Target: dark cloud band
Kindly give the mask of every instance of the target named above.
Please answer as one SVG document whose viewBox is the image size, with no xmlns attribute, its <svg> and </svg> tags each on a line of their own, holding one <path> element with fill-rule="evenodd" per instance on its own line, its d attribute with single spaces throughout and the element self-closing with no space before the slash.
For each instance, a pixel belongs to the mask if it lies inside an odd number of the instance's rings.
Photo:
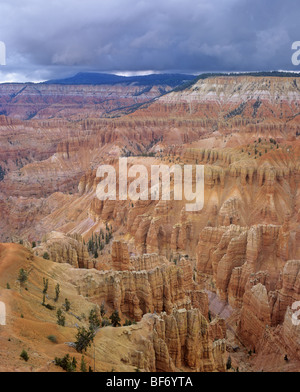
<svg viewBox="0 0 300 392">
<path fill-rule="evenodd" d="M 7 49 L 7 66 L 0 68 L 0 79 L 11 78 L 20 78 L 31 80 L 54 78 L 71 74 L 81 70 L 89 71 L 137 71 L 150 70 L 163 72 L 170 71 L 190 72 L 213 71 L 233 71 L 287 69 L 295 69 L 291 62 L 291 43 L 300 39 L 299 23 L 300 9 L 298 0 L 187 0 L 183 1 L 173 0 L 85 0 L 55 0 L 48 2 L 37 0 L 2 0 L 0 4 L 0 40 L 5 42 Z"/>
</svg>

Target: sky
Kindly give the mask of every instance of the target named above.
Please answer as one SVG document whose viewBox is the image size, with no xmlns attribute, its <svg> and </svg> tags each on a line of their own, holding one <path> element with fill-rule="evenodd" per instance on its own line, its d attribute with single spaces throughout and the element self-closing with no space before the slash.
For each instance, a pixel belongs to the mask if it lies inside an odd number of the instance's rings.
<svg viewBox="0 0 300 392">
<path fill-rule="evenodd" d="M 107 72 L 127 75 L 157 72 L 174 72 L 198 74 L 202 72 L 237 72 L 263 70 L 287 70 L 300 71 L 300 66 L 294 66 L 291 61 L 293 41 L 300 41 L 300 0 L 128 0 L 0 0 L 0 40 L 6 44 L 6 66 L 0 66 L 0 82 L 9 81 L 38 81 L 71 76 L 79 72 Z"/>
</svg>

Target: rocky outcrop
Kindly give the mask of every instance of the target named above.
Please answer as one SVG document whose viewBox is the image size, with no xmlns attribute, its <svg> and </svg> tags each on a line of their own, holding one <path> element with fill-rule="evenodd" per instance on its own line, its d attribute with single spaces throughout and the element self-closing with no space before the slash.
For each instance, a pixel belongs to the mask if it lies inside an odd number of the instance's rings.
<svg viewBox="0 0 300 392">
<path fill-rule="evenodd" d="M 207 321 L 197 309 L 188 310 L 184 309 L 173 309 L 170 315 L 163 312 L 159 314 L 146 314 L 138 325 L 131 326 L 118 333 L 118 341 L 121 341 L 123 347 L 128 347 L 126 353 L 121 357 L 121 362 L 130 365 L 143 371 L 164 372 L 184 371 L 187 369 L 200 372 L 207 371 L 225 371 L 226 345 L 225 339 L 221 337 L 218 339 L 212 337 L 211 325 Z M 108 344 L 112 345 L 116 344 L 111 339 Z M 102 344 L 107 345 L 105 339 Z"/>
<path fill-rule="evenodd" d="M 299 317 L 295 317 L 299 320 L 296 323 L 292 316 L 297 312 L 289 307 L 288 306 L 285 316 L 282 328 L 282 335 L 284 343 L 284 347 L 285 351 L 289 356 L 291 358 L 295 358 L 300 361 L 300 328 Z"/>
<path fill-rule="evenodd" d="M 77 286 L 79 293 L 90 298 L 99 304 L 106 303 L 111 309 L 116 309 L 128 317 L 139 321 L 143 315 L 149 312 L 154 312 L 159 313 L 165 310 L 169 315 L 172 311 L 173 307 L 189 309 L 195 307 L 201 310 L 207 318 L 208 312 L 208 304 L 207 295 L 202 291 L 197 289 L 188 268 L 187 261 L 181 262 L 177 266 L 171 263 L 162 264 L 152 269 L 136 271 L 111 271 L 79 270 L 70 276 L 71 282 Z M 146 254 L 146 260 L 150 258 Z"/>
<path fill-rule="evenodd" d="M 299 278 L 300 265 L 298 260 L 288 260 L 294 253 L 294 249 L 291 245 L 292 232 L 288 231 L 286 225 L 281 226 L 269 225 L 259 225 L 248 228 L 231 225 L 216 228 L 208 227 L 201 232 L 197 251 L 197 279 L 200 285 L 214 292 L 223 303 L 229 303 L 233 309 L 240 309 L 237 334 L 246 346 L 258 353 L 273 345 L 269 342 L 276 340 L 278 346 L 277 355 L 285 356 L 281 352 L 290 352 L 280 342 L 280 335 L 283 339 L 284 334 L 294 336 L 294 328 L 288 328 L 289 323 L 285 319 L 286 313 L 293 303 L 300 300 Z M 285 328 L 282 323 L 286 323 Z"/>
<path fill-rule="evenodd" d="M 246 253 L 245 250 L 247 239 L 247 234 L 244 229 L 239 228 L 235 228 L 231 226 L 229 231 L 223 235 L 220 245 L 216 251 L 214 255 L 214 259 L 213 263 L 216 282 L 217 292 L 221 300 L 227 300 L 228 296 L 228 291 L 230 284 L 232 272 L 235 268 L 242 266 L 245 262 L 245 257 Z M 226 253 L 223 253 L 225 249 L 226 249 Z"/>
<path fill-rule="evenodd" d="M 290 245 L 290 234 L 286 232 L 284 227 L 272 225 L 260 225 L 254 226 L 249 229 L 233 225 L 230 226 L 214 228 L 208 227 L 203 230 L 200 235 L 197 251 L 197 271 L 200 279 L 203 274 L 213 277 L 214 289 L 222 300 L 228 300 L 229 304 L 235 307 L 241 305 L 246 286 L 248 282 L 252 286 L 260 282 L 266 286 L 269 291 L 274 291 L 278 287 L 280 279 L 280 271 L 282 271 L 288 257 L 293 254 Z"/>
<path fill-rule="evenodd" d="M 274 325 L 278 324 L 283 322 L 286 312 L 287 308 L 291 306 L 295 302 L 300 300 L 300 260 L 292 260 L 288 261 L 284 267 L 282 274 L 281 288 L 276 292 L 272 294 L 272 301 L 273 305 L 272 312 L 272 320 Z"/>
<path fill-rule="evenodd" d="M 127 244 L 123 242 L 117 241 L 113 241 L 112 245 L 111 256 L 113 269 L 120 271 L 128 270 L 130 268 L 130 264 L 128 248 Z"/>
<path fill-rule="evenodd" d="M 138 271 L 145 271 L 152 270 L 163 265 L 164 264 L 170 264 L 168 260 L 163 256 L 160 256 L 156 254 L 144 254 L 140 256 L 134 256 L 130 258 L 131 266 L 131 270 Z M 186 281 L 189 279 L 185 279 Z"/>
<path fill-rule="evenodd" d="M 297 360 L 300 358 L 299 343 L 299 326 L 292 317 L 297 309 L 291 310 L 292 305 L 300 301 L 299 280 L 299 271 L 300 261 L 296 260 L 286 262 L 282 272 L 278 270 L 278 276 L 277 289 L 273 291 L 270 288 L 270 276 L 266 273 L 262 273 L 252 274 L 246 286 L 246 290 L 243 297 L 239 323 L 237 331 L 240 338 L 252 351 L 258 352 L 257 364 L 261 364 L 263 360 L 263 355 L 268 355 L 275 360 L 270 365 L 270 369 L 277 366 L 284 357 Z"/>
<path fill-rule="evenodd" d="M 74 268 L 68 264 L 57 263 L 34 256 L 32 252 L 18 244 L 0 244 L 0 288 L 1 300 L 7 305 L 6 325 L 0 328 L 0 336 L 2 343 L 0 347 L 1 359 L 0 370 L 22 369 L 24 371 L 36 370 L 47 371 L 58 371 L 52 362 L 57 352 L 58 344 L 54 347 L 52 342 L 45 338 L 45 330 L 56 338 L 60 347 L 59 355 L 63 357 L 68 353 L 80 361 L 81 355 L 73 348 L 62 343 L 74 337 L 78 326 L 88 327 L 88 314 L 95 306 L 94 297 L 82 296 L 77 282 L 86 281 L 86 277 L 100 275 L 97 271 Z M 137 368 L 144 371 L 225 371 L 226 344 L 222 330 L 222 319 L 211 323 L 202 315 L 199 309 L 171 308 L 166 312 L 145 314 L 141 321 L 132 325 L 115 328 L 111 326 L 100 328 L 94 339 L 95 348 L 92 355 L 87 352 L 85 358 L 89 365 L 94 361 L 97 371 L 111 371 L 113 368 L 118 371 L 133 371 Z M 66 328 L 59 327 L 57 323 L 56 312 L 51 312 L 41 305 L 40 295 L 43 289 L 43 280 L 46 276 L 49 281 L 49 290 L 47 294 L 47 302 L 57 306 L 63 303 L 65 298 L 70 299 L 71 309 L 68 313 L 63 311 L 66 318 Z M 36 355 L 30 369 L 16 357 L 16 353 L 22 352 L 22 347 L 29 345 Z M 15 278 L 22 267 L 28 272 L 28 281 L 22 286 Z M 54 287 L 57 283 L 60 288 L 60 297 L 56 303 L 54 300 Z M 105 307 L 108 316 L 111 310 L 106 302 Z M 109 281 L 109 274 L 101 274 Z M 5 288 L 8 281 L 11 285 L 9 289 Z M 123 272 L 116 275 L 131 273 Z M 20 312 L 24 315 L 21 319 Z"/>
<path fill-rule="evenodd" d="M 253 351 L 257 350 L 258 346 L 263 335 L 266 327 L 270 326 L 271 316 L 271 312 L 266 287 L 260 283 L 245 292 L 243 300 L 243 304 L 238 332 L 244 341 L 251 347 Z"/>
<path fill-rule="evenodd" d="M 226 231 L 226 227 L 214 228 L 210 227 L 206 227 L 201 231 L 197 248 L 197 272 L 204 274 L 213 274 L 212 260 L 212 256 L 214 252 L 217 248 L 221 240 L 223 235 Z"/>
<path fill-rule="evenodd" d="M 114 270 L 119 271 L 124 271 L 128 270 L 135 271 L 147 271 L 152 270 L 165 264 L 170 264 L 168 260 L 163 256 L 158 255 L 154 253 L 152 254 L 143 254 L 139 256 L 129 256 L 128 245 L 126 242 L 117 240 L 118 241 L 113 241 L 112 246 L 111 254 L 112 266 Z M 190 276 L 187 278 L 191 278 Z"/>
<path fill-rule="evenodd" d="M 268 325 L 266 325 L 264 332 L 255 339 L 253 336 L 251 340 L 255 342 L 255 355 L 252 359 L 254 366 L 254 370 L 261 371 L 261 370 L 275 372 L 273 371 L 297 372 L 299 369 L 300 354 L 299 325 L 296 325 L 292 317 L 295 311 L 293 311 L 288 306 L 283 323 L 272 328 Z M 253 346 L 249 344 L 249 349 L 253 350 Z"/>
<path fill-rule="evenodd" d="M 188 367 L 196 371 L 225 371 L 224 355 L 226 351 L 226 343 L 221 335 L 220 339 L 212 340 L 210 337 L 210 325 L 197 309 L 190 310 L 183 309 L 179 310 L 175 310 L 169 315 L 163 313 L 159 316 L 154 316 L 154 322 L 153 343 L 155 352 L 156 366 L 156 371 L 173 371 L 177 368 Z"/>
<path fill-rule="evenodd" d="M 83 242 L 83 240 L 80 235 L 65 235 L 62 233 L 56 232 L 52 232 L 43 238 L 43 242 L 34 250 L 36 255 L 43 257 L 46 253 L 52 261 L 60 263 L 67 263 L 71 265 L 76 268 L 88 268 L 89 264 L 89 255 L 86 247 Z"/>
</svg>

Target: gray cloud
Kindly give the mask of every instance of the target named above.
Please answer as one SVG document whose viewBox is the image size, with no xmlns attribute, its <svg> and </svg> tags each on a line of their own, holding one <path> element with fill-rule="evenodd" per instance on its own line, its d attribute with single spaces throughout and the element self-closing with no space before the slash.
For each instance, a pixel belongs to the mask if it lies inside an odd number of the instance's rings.
<svg viewBox="0 0 300 392">
<path fill-rule="evenodd" d="M 297 70 L 291 63 L 291 42 L 300 40 L 300 31 L 299 26 L 300 8 L 298 0 L 203 0 L 54 0 L 47 2 L 39 0 L 0 0 L 0 40 L 6 42 L 7 52 L 7 67 L 0 67 L 0 81 L 9 80 L 38 80 L 71 75 L 79 71 L 96 71 L 103 72 L 142 71 L 151 70 L 160 72 L 173 71 L 187 72 L 222 71 L 236 71 L 286 69 Z"/>
</svg>

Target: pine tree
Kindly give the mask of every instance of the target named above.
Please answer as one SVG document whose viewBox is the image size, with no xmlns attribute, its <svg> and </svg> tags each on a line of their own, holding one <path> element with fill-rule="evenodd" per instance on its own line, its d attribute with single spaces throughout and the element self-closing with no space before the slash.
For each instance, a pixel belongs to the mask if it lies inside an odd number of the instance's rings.
<svg viewBox="0 0 300 392">
<path fill-rule="evenodd" d="M 103 302 L 102 303 L 100 307 L 100 312 L 102 318 L 106 313 L 105 306 Z"/>
<path fill-rule="evenodd" d="M 72 372 L 76 370 L 77 362 L 76 358 L 74 356 L 72 360 L 69 354 L 67 354 L 62 358 L 55 357 L 55 365 L 58 366 L 63 367 L 61 368 L 68 372 Z"/>
<path fill-rule="evenodd" d="M 81 372 L 87 372 L 87 368 L 86 363 L 84 357 L 85 356 L 82 356 L 81 361 L 81 368 L 80 366 Z"/>
<path fill-rule="evenodd" d="M 63 314 L 61 309 L 58 309 L 57 312 L 57 324 L 61 326 L 65 326 L 65 316 Z"/>
<path fill-rule="evenodd" d="M 119 316 L 119 313 L 116 309 L 109 318 L 110 319 L 112 324 L 114 327 L 121 326 L 120 322 L 121 320 Z"/>
<path fill-rule="evenodd" d="M 65 310 L 68 312 L 70 309 L 71 305 L 70 301 L 66 298 L 65 299 Z"/>
<path fill-rule="evenodd" d="M 94 331 L 88 330 L 87 330 L 83 327 L 78 327 L 76 336 L 75 345 L 76 350 L 81 353 L 84 351 L 86 352 L 87 348 L 90 347 L 94 339 Z"/>
<path fill-rule="evenodd" d="M 60 286 L 57 282 L 57 285 L 55 287 L 55 291 L 56 295 L 54 301 L 57 302 L 59 298 L 60 290 Z"/>
<path fill-rule="evenodd" d="M 26 363 L 29 359 L 29 357 L 27 352 L 25 352 L 27 351 L 23 349 L 20 355 L 20 356 Z"/>
<path fill-rule="evenodd" d="M 226 367 L 227 370 L 231 369 L 232 361 L 231 362 L 231 357 L 229 356 L 227 360 Z"/>
<path fill-rule="evenodd" d="M 48 281 L 50 280 L 43 278 L 43 286 L 44 284 L 43 294 L 46 294 L 48 290 Z"/>
<path fill-rule="evenodd" d="M 100 327 L 101 323 L 100 324 L 100 320 L 97 314 L 96 308 L 92 309 L 91 310 L 89 316 L 89 327 L 91 331 L 95 331 L 96 329 Z"/>
<path fill-rule="evenodd" d="M 28 280 L 28 275 L 27 271 L 22 268 L 21 270 L 20 268 L 18 279 L 22 285 L 24 283 Z"/>
</svg>

